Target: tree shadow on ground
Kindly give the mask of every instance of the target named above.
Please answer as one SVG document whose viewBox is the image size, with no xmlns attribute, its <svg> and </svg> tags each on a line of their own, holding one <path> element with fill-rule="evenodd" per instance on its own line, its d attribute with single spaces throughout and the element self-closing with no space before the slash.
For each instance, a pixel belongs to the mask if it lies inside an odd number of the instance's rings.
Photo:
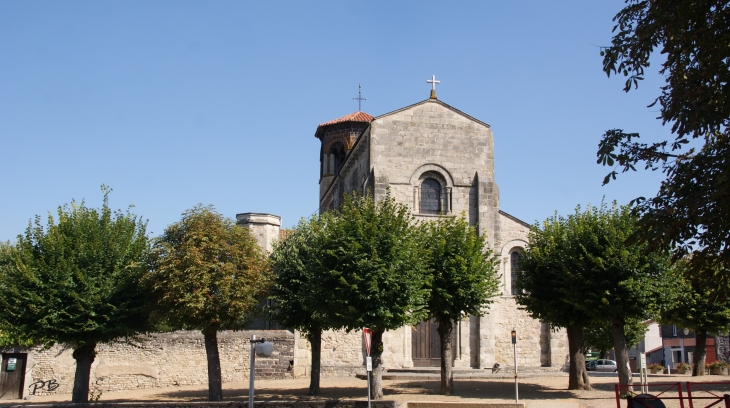
<svg viewBox="0 0 730 408">
<path fill-rule="evenodd" d="M 322 400 L 345 399 L 367 399 L 367 386 L 363 380 L 363 387 L 343 386 L 323 386 L 319 396 L 308 396 L 308 387 L 292 388 L 283 388 L 263 386 L 255 390 L 256 400 L 266 401 L 277 400 Z M 456 380 L 454 387 L 455 391 L 453 397 L 465 399 L 496 399 L 509 400 L 514 399 L 514 382 L 507 381 L 481 380 Z M 417 396 L 430 395 L 439 396 L 440 381 L 384 381 L 384 398 L 406 397 L 410 395 Z M 578 397 L 574 392 L 564 389 L 557 389 L 526 382 L 519 385 L 520 399 L 569 399 Z M 203 401 L 207 400 L 207 389 L 191 390 L 167 391 L 155 395 L 155 400 L 172 400 Z M 224 388 L 224 400 L 248 400 L 248 388 L 244 387 Z M 105 402 L 114 400 L 104 398 Z"/>
<path fill-rule="evenodd" d="M 615 384 L 613 383 L 591 383 L 592 388 L 595 390 L 599 391 L 603 391 L 614 392 L 615 390 Z"/>
<path fill-rule="evenodd" d="M 463 380 L 454 382 L 454 396 L 470 399 L 496 399 L 511 400 L 515 398 L 515 390 L 514 381 L 474 380 Z M 575 398 L 574 393 L 568 390 L 562 389 L 556 389 L 528 382 L 521 382 L 519 385 L 519 393 L 520 399 L 568 399 Z M 440 387 L 440 381 L 422 382 L 424 389 L 429 390 L 433 394 L 438 394 Z"/>
</svg>

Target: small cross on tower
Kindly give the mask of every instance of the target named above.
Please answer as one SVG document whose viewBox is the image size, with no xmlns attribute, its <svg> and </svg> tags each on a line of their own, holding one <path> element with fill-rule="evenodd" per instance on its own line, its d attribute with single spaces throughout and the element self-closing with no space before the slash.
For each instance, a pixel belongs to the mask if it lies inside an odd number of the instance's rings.
<svg viewBox="0 0 730 408">
<path fill-rule="evenodd" d="M 436 94 L 436 84 L 440 84 L 440 81 L 439 81 L 435 79 L 435 75 L 432 75 L 432 79 L 431 80 L 427 80 L 427 83 L 431 83 L 432 84 L 432 88 L 431 92 L 430 99 L 437 99 Z"/>
<path fill-rule="evenodd" d="M 358 100 L 358 111 L 361 112 L 361 102 L 365 100 L 367 100 L 367 98 L 362 98 L 361 95 L 361 86 L 359 83 L 358 87 L 359 89 L 357 98 L 353 98 L 354 100 Z"/>
</svg>

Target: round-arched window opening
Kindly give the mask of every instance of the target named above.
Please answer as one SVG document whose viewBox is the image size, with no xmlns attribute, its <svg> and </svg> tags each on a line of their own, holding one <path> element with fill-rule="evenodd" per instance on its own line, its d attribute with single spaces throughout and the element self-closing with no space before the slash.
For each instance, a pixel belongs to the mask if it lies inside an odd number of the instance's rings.
<svg viewBox="0 0 730 408">
<path fill-rule="evenodd" d="M 510 261 L 511 283 L 511 295 L 517 295 L 519 291 L 517 284 L 518 276 L 520 269 L 520 251 L 513 251 L 510 255 Z"/>
<path fill-rule="evenodd" d="M 329 154 L 333 156 L 333 168 L 331 169 L 331 173 L 336 174 L 339 170 L 341 166 L 344 161 L 346 153 L 344 147 L 341 143 L 337 142 L 330 147 Z"/>
<path fill-rule="evenodd" d="M 441 184 L 436 180 L 432 178 L 427 178 L 422 181 L 420 192 L 420 213 L 427 214 L 439 214 L 441 211 Z"/>
</svg>

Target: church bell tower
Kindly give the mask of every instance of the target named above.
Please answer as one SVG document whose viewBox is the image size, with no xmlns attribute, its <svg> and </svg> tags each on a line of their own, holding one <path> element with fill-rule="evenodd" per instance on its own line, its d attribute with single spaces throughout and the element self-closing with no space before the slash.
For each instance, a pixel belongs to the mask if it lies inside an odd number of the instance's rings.
<svg viewBox="0 0 730 408">
<path fill-rule="evenodd" d="M 367 127 L 374 117 L 362 111 L 358 111 L 342 117 L 320 124 L 317 128 L 315 135 L 321 142 L 320 157 L 320 201 L 322 196 L 330 186 L 346 158 L 348 153 L 359 136 Z"/>
</svg>

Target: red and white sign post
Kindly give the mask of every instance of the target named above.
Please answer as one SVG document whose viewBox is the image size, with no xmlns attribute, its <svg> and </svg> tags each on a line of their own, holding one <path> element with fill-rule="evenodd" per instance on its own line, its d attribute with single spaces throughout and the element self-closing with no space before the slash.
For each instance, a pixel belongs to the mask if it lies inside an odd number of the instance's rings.
<svg viewBox="0 0 730 408">
<path fill-rule="evenodd" d="M 372 407 L 371 406 L 371 383 L 372 361 L 371 356 L 370 356 L 372 336 L 372 330 L 368 328 L 363 328 L 363 336 L 366 349 L 366 369 L 367 373 L 368 393 L 368 408 Z"/>
</svg>

